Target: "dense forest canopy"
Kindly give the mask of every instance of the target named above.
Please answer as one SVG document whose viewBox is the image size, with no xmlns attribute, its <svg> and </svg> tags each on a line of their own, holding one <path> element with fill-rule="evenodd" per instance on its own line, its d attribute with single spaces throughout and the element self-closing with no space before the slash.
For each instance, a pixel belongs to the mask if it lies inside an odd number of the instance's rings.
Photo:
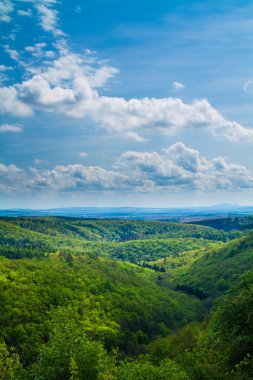
<svg viewBox="0 0 253 380">
<path fill-rule="evenodd" d="M 253 249 L 252 216 L 232 218 L 203 225 L 153 221 L 103 220 L 56 217 L 25 217 L 0 219 L 0 302 L 1 306 L 0 325 L 0 379 L 54 380 L 111 379 L 120 380 L 143 379 L 206 380 L 217 379 L 248 380 L 253 378 L 253 314 Z"/>
</svg>

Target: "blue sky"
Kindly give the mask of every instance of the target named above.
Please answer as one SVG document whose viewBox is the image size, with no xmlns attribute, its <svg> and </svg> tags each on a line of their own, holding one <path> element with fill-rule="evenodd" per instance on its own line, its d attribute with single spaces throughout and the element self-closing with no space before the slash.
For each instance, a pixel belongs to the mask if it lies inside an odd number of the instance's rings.
<svg viewBox="0 0 253 380">
<path fill-rule="evenodd" d="M 137 206 L 162 207 L 204 205 L 224 203 L 252 204 L 253 172 L 252 147 L 253 143 L 252 106 L 253 82 L 252 66 L 253 56 L 253 5 L 251 1 L 178 1 L 88 0 L 84 1 L 30 0 L 6 0 L 0 3 L 1 53 L 0 74 L 0 207 L 116 206 Z"/>
</svg>

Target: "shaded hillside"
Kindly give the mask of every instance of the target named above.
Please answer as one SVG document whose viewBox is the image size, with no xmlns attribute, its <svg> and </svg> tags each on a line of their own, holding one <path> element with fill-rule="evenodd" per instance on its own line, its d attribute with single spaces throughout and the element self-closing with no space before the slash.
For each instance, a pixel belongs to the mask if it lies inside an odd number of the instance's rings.
<svg viewBox="0 0 253 380">
<path fill-rule="evenodd" d="M 0 258 L 0 271 L 1 307 L 0 326 L 1 334 L 6 343 L 17 348 L 20 355 L 26 362 L 34 360 L 39 345 L 47 340 L 47 324 L 53 310 L 58 307 L 77 308 L 79 316 L 85 321 L 85 328 L 89 336 L 103 339 L 108 347 L 117 346 L 126 354 L 140 352 L 148 342 L 158 336 L 163 336 L 193 320 L 198 319 L 203 315 L 203 308 L 198 299 L 172 290 L 165 286 L 161 286 L 155 272 L 126 263 L 122 263 L 100 258 L 93 259 L 89 257 L 71 260 L 67 257 L 49 259 L 9 260 L 4 258 Z"/>
<path fill-rule="evenodd" d="M 222 217 L 215 219 L 216 218 L 209 219 L 199 220 L 201 221 L 188 222 L 197 225 L 205 226 L 214 228 L 228 232 L 231 231 L 241 231 L 248 230 L 253 228 L 253 216 L 245 216 L 241 217 L 239 216 L 235 216 L 237 217 L 222 218 Z"/>
<path fill-rule="evenodd" d="M 204 226 L 164 222 L 104 220 L 90 220 L 46 217 L 42 218 L 1 218 L 0 223 L 0 378 L 6 380 L 217 380 L 251 380 L 253 374 L 252 325 L 252 274 L 244 273 L 253 269 L 253 236 L 249 229 L 244 230 L 246 236 L 231 240 L 236 234 Z"/>
<path fill-rule="evenodd" d="M 197 290 L 203 293 L 206 297 L 216 297 L 222 294 L 236 282 L 243 273 L 253 268 L 253 236 L 251 233 L 250 235 L 234 240 L 223 245 L 223 246 L 208 250 L 203 253 L 192 262 L 181 267 L 174 274 L 174 283 L 176 283 L 179 289 L 195 294 Z"/>
<path fill-rule="evenodd" d="M 117 220 L 91 220 L 56 217 L 27 217 L 22 218 L 1 218 L 0 220 L 10 224 L 17 225 L 25 229 L 52 236 L 75 238 L 93 241 L 105 240 L 110 241 L 123 241 L 139 239 L 154 238 L 167 238 L 184 237 L 201 238 L 211 240 L 229 241 L 230 237 L 228 233 L 207 227 L 187 224 L 166 222 L 137 221 Z"/>
</svg>

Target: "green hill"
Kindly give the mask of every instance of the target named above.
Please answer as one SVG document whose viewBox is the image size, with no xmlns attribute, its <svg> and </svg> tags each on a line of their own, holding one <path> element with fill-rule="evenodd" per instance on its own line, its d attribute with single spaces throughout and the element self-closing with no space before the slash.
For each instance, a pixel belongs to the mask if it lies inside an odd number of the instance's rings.
<svg viewBox="0 0 253 380">
<path fill-rule="evenodd" d="M 234 232 L 227 221 L 223 227 L 228 231 L 205 226 L 165 222 L 110 220 L 90 220 L 55 217 L 0 218 L 0 379 L 7 380 L 221 380 L 249 380 L 253 378 L 252 320 L 253 236 L 248 221 L 237 220 L 236 225 L 240 231 Z"/>
<path fill-rule="evenodd" d="M 13 225 L 19 226 L 25 229 L 41 233 L 46 235 L 62 237 L 77 238 L 92 241 L 106 240 L 107 241 L 123 241 L 148 238 L 172 238 L 181 237 L 201 238 L 209 240 L 229 241 L 230 235 L 223 231 L 219 231 L 213 228 L 202 226 L 178 223 L 166 222 L 139 221 L 117 220 L 102 220 L 82 219 L 58 217 L 24 217 L 22 218 L 1 218 L 1 220 Z"/>
<path fill-rule="evenodd" d="M 215 298 L 222 294 L 238 281 L 239 277 L 245 272 L 253 268 L 253 237 L 252 233 L 247 236 L 240 238 L 224 244 L 223 246 L 207 250 L 191 263 L 185 265 L 178 269 L 174 274 L 174 283 L 176 283 L 178 288 L 192 294 L 197 290 L 201 292 L 207 297 Z"/>
</svg>

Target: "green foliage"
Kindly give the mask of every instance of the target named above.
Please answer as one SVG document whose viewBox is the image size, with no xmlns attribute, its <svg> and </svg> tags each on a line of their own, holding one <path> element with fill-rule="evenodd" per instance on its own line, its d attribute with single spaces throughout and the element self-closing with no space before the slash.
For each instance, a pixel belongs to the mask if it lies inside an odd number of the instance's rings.
<svg viewBox="0 0 253 380">
<path fill-rule="evenodd" d="M 253 271 L 244 275 L 239 283 L 239 286 L 233 288 L 231 293 L 219 300 L 217 308 L 213 314 L 208 327 L 204 342 L 205 346 L 210 348 L 218 354 L 219 358 L 219 369 L 227 373 L 227 378 L 238 378 L 249 379 L 253 377 L 253 348 L 252 344 L 253 340 Z"/>
<path fill-rule="evenodd" d="M 110 256 L 117 259 L 125 261 L 129 261 L 135 263 L 140 263 L 149 261 L 153 261 L 170 256 L 176 257 L 180 252 L 191 251 L 204 246 L 208 247 L 212 246 L 212 242 L 201 239 L 179 238 L 172 238 L 168 239 L 154 239 L 142 240 L 130 241 L 116 244 L 111 251 Z"/>
<path fill-rule="evenodd" d="M 5 340 L 8 344 L 16 347 L 24 364 L 28 365 L 36 359 L 39 345 L 47 339 L 47 324 L 51 317 L 52 310 L 60 306 L 64 307 L 70 305 L 78 307 L 84 322 L 83 329 L 88 336 L 97 339 L 102 339 L 108 349 L 118 346 L 122 352 L 135 354 L 142 351 L 147 343 L 159 336 L 163 336 L 191 321 L 200 318 L 203 314 L 203 307 L 197 299 L 172 290 L 158 283 L 156 273 L 127 263 L 119 263 L 106 259 L 99 258 L 95 260 L 88 258 L 75 259 L 71 265 L 60 258 L 55 257 L 50 259 L 25 259 L 16 261 L 4 259 L 0 260 L 0 269 L 1 273 L 0 284 L 1 305 L 0 326 Z"/>
<path fill-rule="evenodd" d="M 139 360 L 132 362 L 123 362 L 117 372 L 116 380 L 121 380 L 181 380 L 189 380 L 189 378 L 184 370 L 176 363 L 170 360 L 166 360 L 162 362 L 157 366 L 148 361 L 144 360 Z"/>
<path fill-rule="evenodd" d="M 214 228 L 223 230 L 227 232 L 233 231 L 239 233 L 239 231 L 241 232 L 245 231 L 247 233 L 249 229 L 253 229 L 253 216 L 238 216 L 234 217 L 218 218 L 216 219 L 214 218 L 200 221 L 196 222 L 192 222 L 195 224 Z M 236 234 L 235 232 L 235 236 L 236 238 Z"/>
<path fill-rule="evenodd" d="M 187 351 L 191 350 L 195 347 L 202 328 L 202 325 L 199 323 L 194 322 L 194 323 L 189 324 L 171 335 L 163 338 L 159 338 L 150 344 L 148 347 L 149 360 L 153 363 L 158 364 L 163 360 L 167 358 L 171 359 L 175 359 L 183 353 Z"/>
<path fill-rule="evenodd" d="M 116 220 L 90 220 L 72 218 L 56 217 L 24 217 L 22 218 L 1 218 L 2 223 L 7 223 L 14 226 L 18 226 L 23 229 L 33 231 L 45 235 L 53 237 L 73 239 L 82 239 L 92 241 L 99 241 L 103 240 L 110 241 L 123 241 L 158 237 L 163 238 L 173 238 L 182 237 L 201 238 L 211 240 L 229 241 L 229 234 L 209 227 L 187 224 L 167 222 Z"/>
<path fill-rule="evenodd" d="M 203 226 L 164 222 L 109 220 L 92 220 L 46 217 L 42 218 L 1 218 L 0 223 L 0 331 L 2 342 L 0 346 L 0 380 L 81 380 L 85 379 L 112 380 L 249 380 L 253 378 L 253 271 L 253 236 L 250 230 L 250 219 L 229 221 L 223 223 L 227 232 Z M 232 231 L 233 226 L 241 230 L 246 236 L 230 241 L 233 236 L 242 235 Z M 207 308 L 211 311 L 201 323 Z M 216 298 L 222 295 L 211 310 Z"/>
<path fill-rule="evenodd" d="M 19 358 L 12 348 L 8 349 L 7 345 L 4 343 L 0 343 L 0 380 L 17 380 L 18 377 L 21 372 L 21 366 L 19 362 Z"/>
<path fill-rule="evenodd" d="M 253 378 L 253 272 L 249 272 L 243 276 L 238 285 L 233 286 L 229 294 L 219 299 L 215 309 L 205 323 L 189 325 L 166 338 L 159 339 L 149 345 L 149 350 L 148 360 L 158 365 L 166 358 L 172 359 L 186 372 L 190 379 L 195 380 L 249 380 Z"/>
<path fill-rule="evenodd" d="M 182 252 L 210 246 L 211 240 L 220 241 L 225 241 L 230 238 L 227 234 L 210 228 L 176 223 L 131 221 L 108 221 L 104 220 L 94 221 L 88 221 L 77 219 L 57 218 L 0 218 L 0 255 L 13 259 L 39 257 L 46 257 L 52 253 L 64 255 L 72 254 L 81 255 L 109 256 L 116 259 L 138 263 L 145 261 L 152 261 Z"/>
<path fill-rule="evenodd" d="M 58 313 L 58 318 L 51 323 L 51 329 L 48 343 L 41 346 L 37 362 L 31 372 L 34 379 L 47 380 L 68 380 L 88 379 L 92 380 L 101 379 L 111 379 L 113 372 L 113 363 L 100 341 L 95 341 L 88 338 L 82 325 L 81 321 L 71 315 L 71 309 L 68 309 L 66 314 L 62 313 Z"/>
<path fill-rule="evenodd" d="M 189 265 L 184 266 L 174 273 L 173 283 L 178 285 L 201 291 L 207 297 L 215 298 L 221 295 L 239 280 L 240 276 L 245 272 L 249 270 L 253 267 L 253 234 L 248 234 L 250 235 L 232 241 L 221 246 L 207 250 Z"/>
</svg>

